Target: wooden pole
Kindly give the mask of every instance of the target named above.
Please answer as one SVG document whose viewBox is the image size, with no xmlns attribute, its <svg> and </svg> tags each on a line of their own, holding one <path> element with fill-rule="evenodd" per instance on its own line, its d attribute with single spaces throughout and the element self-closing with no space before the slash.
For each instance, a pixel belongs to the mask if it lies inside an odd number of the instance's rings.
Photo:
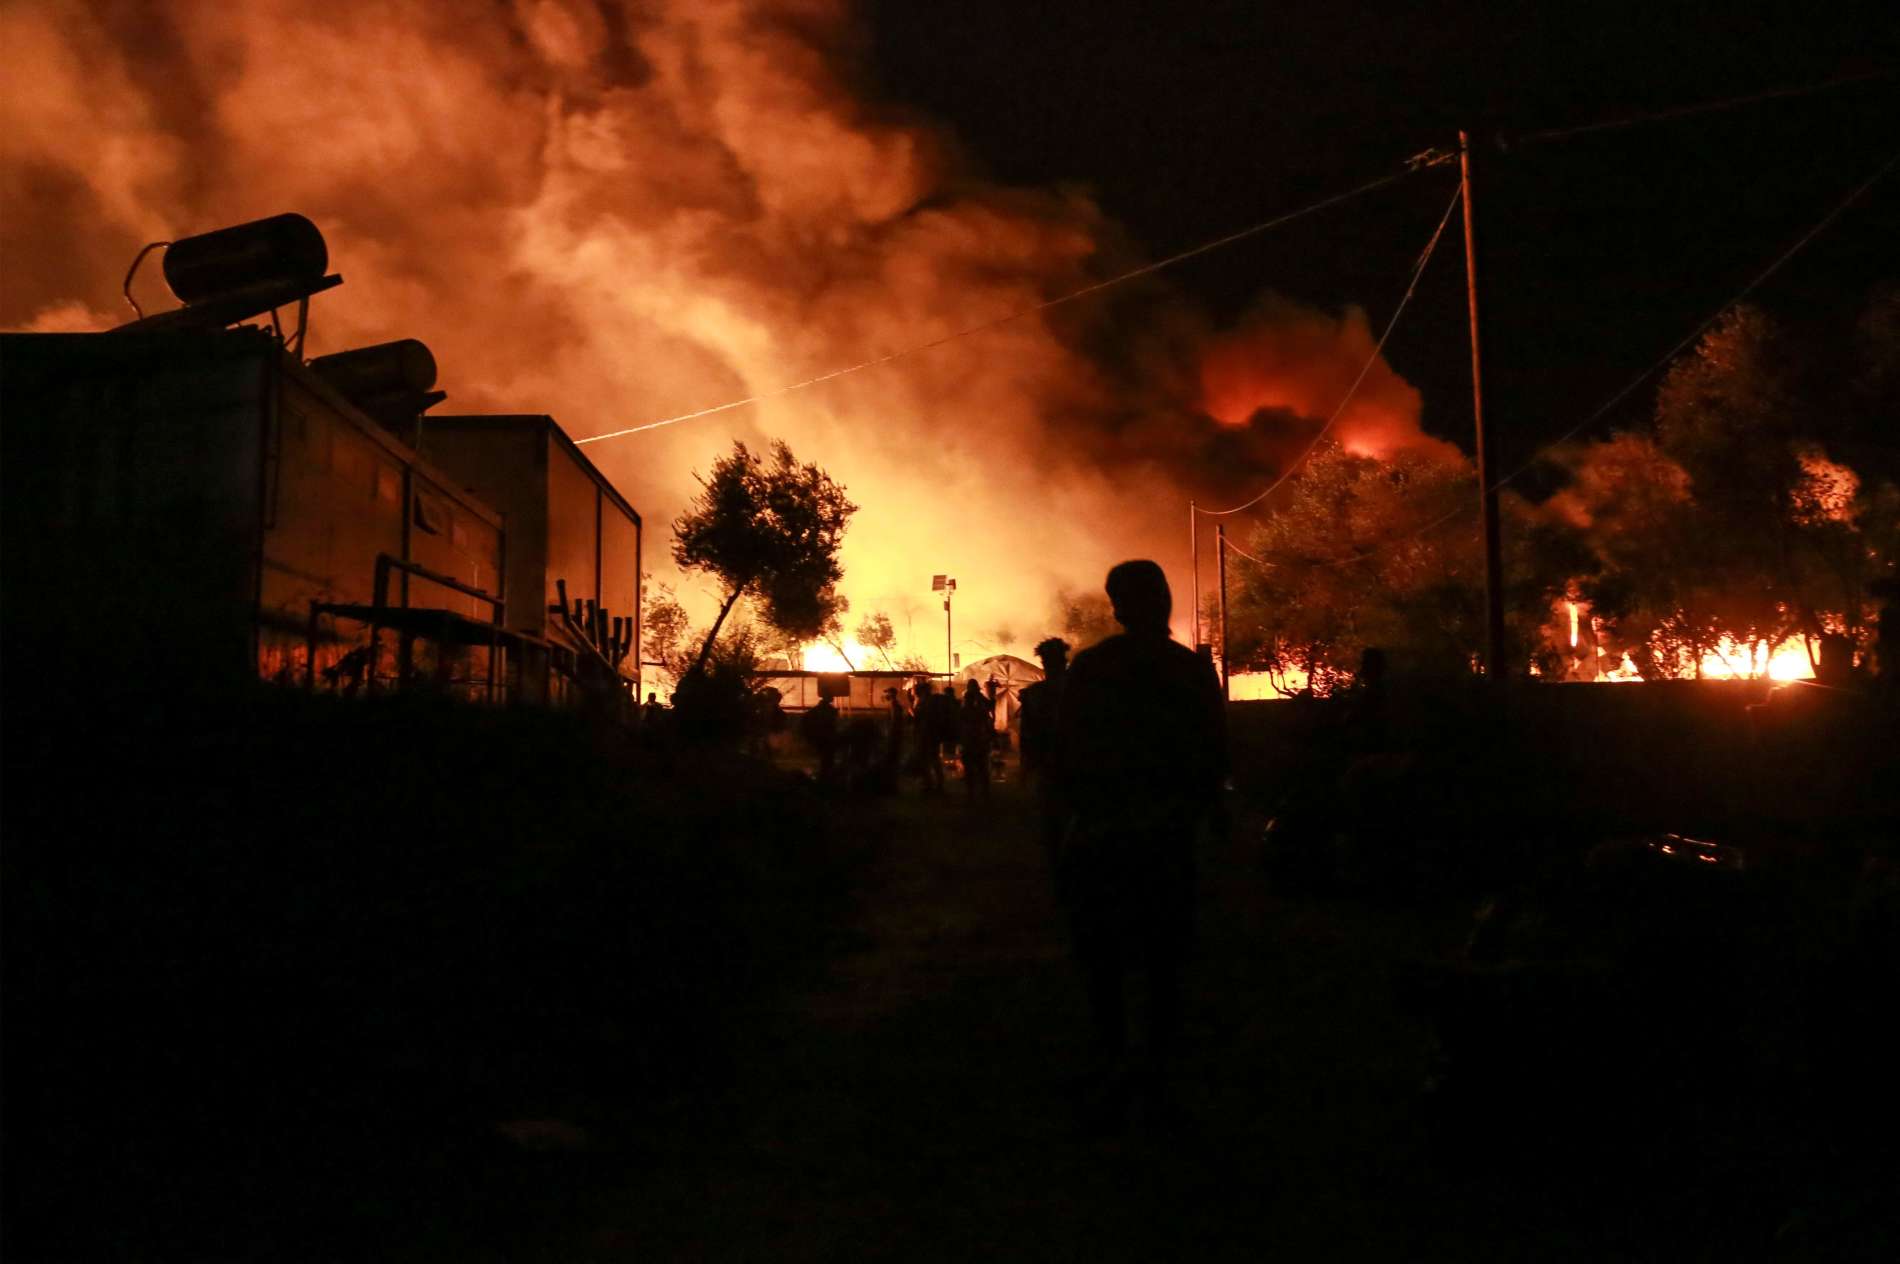
<svg viewBox="0 0 1900 1264">
<path fill-rule="evenodd" d="M 1191 633 L 1192 647 L 1198 652 L 1201 641 L 1200 619 L 1198 603 L 1199 595 L 1198 560 L 1199 562 L 1197 529 L 1198 521 L 1198 512 L 1195 502 L 1190 501 L 1190 538 L 1191 582 L 1192 593 L 1190 602 L 1191 614 Z"/>
<path fill-rule="evenodd" d="M 1217 525 L 1217 564 L 1219 595 L 1220 673 L 1223 700 L 1230 700 L 1230 660 L 1228 646 L 1228 617 L 1225 524 L 1221 523 Z"/>
<path fill-rule="evenodd" d="M 1485 674 L 1489 680 L 1503 680 L 1509 672 L 1504 659 L 1504 629 L 1500 530 L 1495 478 L 1497 473 L 1494 447 L 1484 419 L 1481 366 L 1482 328 L 1479 299 L 1479 254 L 1473 190 L 1474 155 L 1468 132 L 1460 130 L 1461 183 L 1465 239 L 1473 409 L 1483 527 L 1485 574 Z"/>
</svg>

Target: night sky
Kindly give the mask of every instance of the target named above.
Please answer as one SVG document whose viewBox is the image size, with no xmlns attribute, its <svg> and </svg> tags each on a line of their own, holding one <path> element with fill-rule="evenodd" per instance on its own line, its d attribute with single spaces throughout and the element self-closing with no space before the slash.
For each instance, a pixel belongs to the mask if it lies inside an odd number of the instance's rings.
<svg viewBox="0 0 1900 1264">
<path fill-rule="evenodd" d="M 1900 22 L 1888 6 L 1528 6 L 1483 17 L 1462 6 L 1270 5 L 1244 0 L 1187 0 L 1164 7 L 1118 1 L 1083 5 L 967 0 L 953 7 L 874 3 L 863 62 L 877 94 L 950 123 L 985 171 L 1011 184 L 1071 184 L 1088 190 L 1156 258 L 1355 185 L 1428 147 L 1454 147 L 1460 125 L 1507 137 L 1870 74 L 1880 77 L 1817 94 L 1514 148 L 1491 164 L 1477 198 L 1489 252 L 1487 399 L 1507 470 L 1575 423 L 1719 307 L 1900 147 Z M 1172 282 L 1224 317 L 1269 289 L 1331 310 L 1356 301 L 1382 326 L 1456 176 L 1451 166 L 1172 269 Z M 1900 173 L 1891 173 L 1754 297 L 1775 312 L 1826 321 L 1855 310 L 1872 283 L 1900 275 Z M 1454 240 L 1436 258 L 1386 357 L 1424 393 L 1426 429 L 1469 443 L 1462 251 Z M 1640 389 L 1603 424 L 1635 422 L 1649 409 L 1650 391 Z"/>
</svg>

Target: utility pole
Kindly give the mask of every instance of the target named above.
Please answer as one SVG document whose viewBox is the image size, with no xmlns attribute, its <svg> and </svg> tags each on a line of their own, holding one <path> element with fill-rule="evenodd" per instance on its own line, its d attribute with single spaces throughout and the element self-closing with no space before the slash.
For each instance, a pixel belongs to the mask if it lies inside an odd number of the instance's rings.
<svg viewBox="0 0 1900 1264">
<path fill-rule="evenodd" d="M 1484 669 L 1487 680 L 1504 680 L 1508 670 L 1503 658 L 1504 632 L 1501 551 L 1498 502 L 1494 480 L 1496 472 L 1495 450 L 1484 419 L 1481 368 L 1481 332 L 1478 241 L 1473 196 L 1473 169 L 1476 164 L 1469 133 L 1459 132 L 1472 374 L 1473 409 L 1484 538 L 1486 631 Z"/>
<path fill-rule="evenodd" d="M 1230 700 L 1230 661 L 1228 644 L 1227 581 L 1225 524 L 1220 522 L 1217 526 L 1217 560 L 1219 596 L 1220 650 L 1220 673 L 1223 701 Z"/>
<path fill-rule="evenodd" d="M 1191 614 L 1191 631 L 1192 647 L 1198 652 L 1201 641 L 1198 603 L 1199 593 L 1198 566 L 1199 561 L 1197 532 L 1198 512 L 1195 502 L 1190 500 L 1190 550 L 1192 598 L 1190 602 Z"/>
<path fill-rule="evenodd" d="M 946 617 L 946 681 L 954 676 L 955 669 L 952 642 L 952 599 L 957 586 L 956 578 L 944 575 L 935 575 L 933 579 L 933 591 L 940 591 L 944 594 L 943 607 Z"/>
</svg>

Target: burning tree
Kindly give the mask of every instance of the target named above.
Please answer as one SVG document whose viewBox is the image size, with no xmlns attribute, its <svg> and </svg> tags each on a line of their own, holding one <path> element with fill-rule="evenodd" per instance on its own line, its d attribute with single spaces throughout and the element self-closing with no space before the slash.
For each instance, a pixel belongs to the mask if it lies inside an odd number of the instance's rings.
<svg viewBox="0 0 1900 1264">
<path fill-rule="evenodd" d="M 1833 383 L 1856 380 L 1850 372 L 1816 372 L 1813 353 L 1764 312 L 1743 306 L 1730 314 L 1672 366 L 1657 393 L 1653 435 L 1621 434 L 1566 455 L 1573 482 L 1551 504 L 1577 524 L 1592 556 L 1575 585 L 1617 651 L 1627 653 L 1645 677 L 1701 675 L 1709 663 L 1725 674 L 1752 675 L 1764 670 L 1772 649 L 1797 636 L 1808 648 L 1809 667 L 1823 635 L 1862 639 L 1871 582 L 1890 567 L 1900 500 L 1889 480 L 1865 486 L 1856 471 L 1830 457 L 1829 446 L 1852 435 L 1856 408 Z"/>
<path fill-rule="evenodd" d="M 845 602 L 835 588 L 843 573 L 837 559 L 846 524 L 856 508 L 840 486 L 815 464 L 800 465 L 784 442 L 774 443 L 769 459 L 762 458 L 737 441 L 731 453 L 716 462 L 690 507 L 675 522 L 674 560 L 684 570 L 700 570 L 717 577 L 727 593 L 688 673 L 702 673 L 728 616 L 744 597 L 754 601 L 760 621 L 773 631 L 805 641 L 836 633 Z"/>
<path fill-rule="evenodd" d="M 1249 538 L 1245 548 L 1263 564 L 1240 558 L 1229 616 L 1229 658 L 1235 670 L 1264 671 L 1284 693 L 1308 686 L 1322 696 L 1350 677 L 1364 648 L 1381 647 L 1411 674 L 1468 675 L 1483 638 L 1483 565 L 1478 536 L 1476 472 L 1468 462 L 1429 452 L 1401 452 L 1386 460 L 1357 455 L 1324 444 L 1289 483 L 1291 497 Z M 1536 617 L 1561 588 L 1576 550 L 1521 500 L 1507 495 L 1506 609 L 1512 659 L 1527 657 Z"/>
<path fill-rule="evenodd" d="M 1245 548 L 1264 564 L 1242 561 L 1229 616 L 1229 659 L 1237 669 L 1265 671 L 1281 689 L 1307 684 L 1323 695 L 1351 671 L 1364 647 L 1377 645 L 1421 663 L 1448 661 L 1463 670 L 1480 626 L 1482 570 L 1472 521 L 1448 521 L 1437 531 L 1428 527 L 1477 499 L 1471 469 L 1436 458 L 1403 454 L 1389 462 L 1353 455 L 1332 444 L 1322 446 L 1289 485 L 1293 495 L 1249 539 Z"/>
<path fill-rule="evenodd" d="M 1822 637 L 1865 643 L 1871 587 L 1892 574 L 1900 548 L 1900 464 L 1882 438 L 1900 395 L 1900 292 L 1878 291 L 1851 339 L 1799 339 L 1758 309 L 1732 311 L 1671 367 L 1658 390 L 1650 427 L 1567 449 L 1554 458 L 1570 482 L 1540 506 L 1505 493 L 1505 600 L 1513 661 L 1537 663 L 1545 676 L 1568 677 L 1578 662 L 1632 663 L 1646 678 L 1770 671 L 1771 651 L 1798 636 L 1812 671 Z M 1281 689 L 1308 684 L 1322 694 L 1350 673 L 1365 646 L 1384 646 L 1412 671 L 1466 671 L 1480 641 L 1482 576 L 1475 530 L 1476 483 L 1469 463 L 1404 452 L 1383 461 L 1322 447 L 1289 484 L 1291 494 L 1245 545 L 1265 566 L 1242 560 L 1229 618 L 1234 667 L 1268 672 Z M 1589 645 L 1578 635 L 1588 612 Z"/>
</svg>

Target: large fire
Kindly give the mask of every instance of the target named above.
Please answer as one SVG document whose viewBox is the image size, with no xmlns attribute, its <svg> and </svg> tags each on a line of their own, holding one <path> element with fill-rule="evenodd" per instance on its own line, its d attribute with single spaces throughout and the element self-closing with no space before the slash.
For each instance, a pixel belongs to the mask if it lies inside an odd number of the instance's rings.
<svg viewBox="0 0 1900 1264">
<path fill-rule="evenodd" d="M 850 20 L 845 4 L 797 0 L 664 0 L 636 7 L 593 0 L 520 0 L 470 15 L 432 0 L 260 0 L 240 5 L 102 6 L 23 0 L 0 9 L 9 72 L 0 105 L 0 168 L 8 209 L 0 228 L 10 278 L 0 298 L 0 328 L 103 328 L 120 321 L 119 278 L 140 244 L 293 209 L 321 225 L 346 287 L 317 301 L 310 353 L 415 335 L 434 348 L 453 411 L 548 411 L 578 438 L 708 407 L 939 339 L 1097 279 L 1123 262 L 1101 211 L 1075 192 L 993 187 L 959 163 L 947 135 L 858 96 L 833 60 Z M 1371 345 L 1360 313 L 1334 321 L 1286 304 L 1264 309 L 1233 337 L 1155 339 L 1152 320 L 1108 330 L 1109 308 L 1084 304 L 1012 322 L 755 406 L 587 448 L 646 516 L 648 565 L 667 579 L 667 526 L 730 440 L 779 438 L 832 473 L 862 507 L 843 549 L 852 618 L 882 610 L 898 630 L 895 658 L 942 659 L 927 588 L 932 572 L 962 576 L 956 625 L 992 648 L 1022 651 L 1048 632 L 1049 598 L 1058 582 L 1094 590 L 1110 563 L 1139 554 L 1163 560 L 1184 595 L 1181 517 L 1192 486 L 1251 491 L 1328 414 Z M 1342 423 L 1345 441 L 1369 452 L 1417 437 L 1418 395 L 1381 362 Z M 1120 363 L 1155 365 L 1132 384 L 1077 349 L 1105 332 L 1124 346 L 1156 339 Z M 1251 464 L 1212 440 L 1224 424 L 1258 429 Z M 689 578 L 679 592 L 703 617 L 713 597 Z M 148 312 L 168 303 L 149 275 L 138 293 Z"/>
</svg>

